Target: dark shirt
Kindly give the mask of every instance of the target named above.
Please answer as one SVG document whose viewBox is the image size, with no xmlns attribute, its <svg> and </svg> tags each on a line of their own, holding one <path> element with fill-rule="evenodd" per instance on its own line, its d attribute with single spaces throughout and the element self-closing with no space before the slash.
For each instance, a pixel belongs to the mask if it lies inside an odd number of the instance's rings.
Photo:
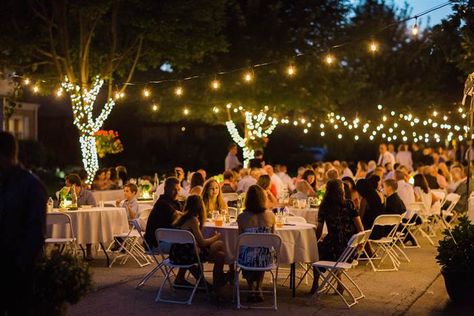
<svg viewBox="0 0 474 316">
<path fill-rule="evenodd" d="M 92 192 L 86 189 L 82 188 L 78 196 L 77 197 L 77 202 L 78 206 L 87 205 L 97 206 L 97 204 L 94 196 Z"/>
<path fill-rule="evenodd" d="M 249 160 L 249 167 L 250 169 L 255 168 L 263 168 L 263 159 L 261 158 L 254 158 Z"/>
<path fill-rule="evenodd" d="M 428 187 L 431 189 L 438 189 L 440 188 L 438 182 L 437 183 L 437 178 L 431 175 L 427 174 L 426 176 L 425 174 L 426 181 L 427 179 Z"/>
<path fill-rule="evenodd" d="M 176 200 L 174 200 L 162 194 L 155 204 L 148 218 L 147 223 L 145 234 L 145 239 L 149 246 L 153 248 L 158 247 L 156 239 L 155 234 L 156 229 L 161 228 L 173 228 L 172 224 L 176 216 L 176 212 L 181 210 L 181 204 Z"/>
<path fill-rule="evenodd" d="M 235 193 L 236 191 L 230 184 L 226 183 L 224 184 L 223 185 L 221 189 L 222 193 Z"/>
<path fill-rule="evenodd" d="M 386 198 L 385 214 L 402 214 L 406 212 L 406 208 L 403 202 L 400 198 L 397 193 L 393 193 L 393 194 Z"/>
</svg>

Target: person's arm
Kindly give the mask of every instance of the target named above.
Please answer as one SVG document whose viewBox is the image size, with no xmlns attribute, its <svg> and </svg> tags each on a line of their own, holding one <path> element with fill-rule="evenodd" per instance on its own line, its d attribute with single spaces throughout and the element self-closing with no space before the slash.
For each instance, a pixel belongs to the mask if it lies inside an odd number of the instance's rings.
<svg viewBox="0 0 474 316">
<path fill-rule="evenodd" d="M 217 232 L 215 235 L 209 238 L 204 238 L 201 230 L 199 226 L 199 221 L 197 218 L 193 218 L 190 223 L 190 227 L 194 236 L 196 240 L 197 245 L 201 248 L 203 248 L 209 246 L 220 238 L 220 233 Z"/>
<path fill-rule="evenodd" d="M 362 223 L 361 220 L 360 216 L 355 216 L 357 217 L 353 217 L 354 224 L 356 228 L 356 230 L 358 233 L 364 231 L 364 228 Z"/>
</svg>

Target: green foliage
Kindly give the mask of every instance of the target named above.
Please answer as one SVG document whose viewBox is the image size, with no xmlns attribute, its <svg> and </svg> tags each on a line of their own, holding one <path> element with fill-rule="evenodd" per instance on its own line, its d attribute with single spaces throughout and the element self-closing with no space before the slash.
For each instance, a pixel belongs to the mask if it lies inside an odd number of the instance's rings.
<svg viewBox="0 0 474 316">
<path fill-rule="evenodd" d="M 459 219 L 459 223 L 450 231 L 446 229 L 443 233 L 444 238 L 439 241 L 438 254 L 436 257 L 437 262 L 441 265 L 443 271 L 450 273 L 464 275 L 466 280 L 472 280 L 474 277 L 474 226 L 466 216 L 464 216 Z"/>
<path fill-rule="evenodd" d="M 35 276 L 35 298 L 38 308 L 43 311 L 52 311 L 58 308 L 64 303 L 75 304 L 80 301 L 83 297 L 91 291 L 93 287 L 91 274 L 88 265 L 76 257 L 69 253 L 61 253 L 55 250 L 49 256 L 45 256 L 42 261 L 38 264 Z"/>
</svg>

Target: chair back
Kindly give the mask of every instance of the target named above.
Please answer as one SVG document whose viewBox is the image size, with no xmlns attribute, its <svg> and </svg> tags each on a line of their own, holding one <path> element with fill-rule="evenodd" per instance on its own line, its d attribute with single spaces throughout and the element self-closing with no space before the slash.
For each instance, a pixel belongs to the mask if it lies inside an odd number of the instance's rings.
<svg viewBox="0 0 474 316">
<path fill-rule="evenodd" d="M 397 232 L 398 227 L 400 224 L 402 220 L 402 215 L 394 214 L 382 214 L 384 215 L 379 215 L 375 220 L 374 222 L 371 230 L 373 231 L 375 227 L 380 226 L 382 227 L 387 226 L 393 226 L 390 232 L 386 233 L 383 237 L 388 238 L 394 238 Z"/>
<path fill-rule="evenodd" d="M 236 249 L 236 254 L 235 258 L 239 258 L 240 247 L 263 247 L 271 249 L 273 248 L 276 253 L 276 258 L 278 262 L 281 245 L 281 239 L 279 235 L 271 233 L 244 233 L 239 235 L 237 242 Z"/>
<path fill-rule="evenodd" d="M 237 218 L 238 214 L 238 209 L 234 207 L 228 207 L 228 213 L 230 217 Z"/>
<path fill-rule="evenodd" d="M 368 239 L 372 230 L 367 230 L 355 234 L 350 238 L 345 249 L 338 259 L 336 263 L 345 263 L 349 261 L 350 259 L 354 258 L 354 253 L 358 250 L 356 249 L 361 248 L 364 246 Z"/>
<path fill-rule="evenodd" d="M 196 244 L 194 236 L 192 233 L 186 230 L 176 229 L 170 229 L 160 228 L 155 231 L 155 234 L 158 244 L 161 242 L 173 243 L 184 244 L 189 243 Z"/>
<path fill-rule="evenodd" d="M 226 203 L 236 201 L 238 201 L 239 197 L 240 196 L 236 193 L 223 193 L 223 198 Z"/>
<path fill-rule="evenodd" d="M 461 196 L 459 194 L 453 193 L 451 193 L 447 195 L 445 201 L 448 202 L 449 202 L 449 204 L 446 210 L 448 213 L 452 211 L 460 199 Z"/>
<path fill-rule="evenodd" d="M 298 216 L 287 216 L 286 218 L 288 222 L 293 223 L 307 223 L 307 221 L 304 217 Z"/>
<path fill-rule="evenodd" d="M 48 234 L 49 235 L 50 230 L 52 233 L 52 226 L 55 225 L 62 226 L 62 229 L 65 229 L 64 232 L 63 236 L 61 238 L 65 238 L 69 237 L 74 238 L 74 234 L 71 217 L 67 214 L 58 212 L 53 212 L 55 213 L 47 213 L 46 216 L 46 223 Z"/>
<path fill-rule="evenodd" d="M 152 209 L 150 206 L 146 205 L 146 206 L 142 208 L 139 205 L 139 211 L 138 218 L 140 221 L 141 228 L 142 227 L 146 227 L 147 222 Z"/>
</svg>

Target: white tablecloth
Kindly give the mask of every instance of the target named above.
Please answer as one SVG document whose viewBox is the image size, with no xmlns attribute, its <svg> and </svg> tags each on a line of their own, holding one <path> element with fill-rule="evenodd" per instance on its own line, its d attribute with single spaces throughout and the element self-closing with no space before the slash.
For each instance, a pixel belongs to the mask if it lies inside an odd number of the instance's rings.
<svg viewBox="0 0 474 316">
<path fill-rule="evenodd" d="M 120 200 L 124 199 L 124 194 L 122 189 L 118 189 L 120 190 L 104 190 L 92 191 L 92 192 L 97 203 L 99 204 L 99 201 L 113 201 Z"/>
<path fill-rule="evenodd" d="M 299 208 L 290 207 L 289 210 L 291 214 L 305 218 L 307 222 L 312 224 L 317 225 L 317 218 L 319 209 L 317 208 L 305 208 L 301 209 Z"/>
<path fill-rule="evenodd" d="M 102 208 L 96 207 L 92 208 L 82 209 L 75 211 L 66 211 L 65 213 L 71 217 L 74 233 L 79 244 L 106 242 L 113 240 L 114 235 L 130 231 L 129 230 L 129 224 L 125 208 L 109 207 Z M 68 236 L 69 231 L 66 227 L 58 225 L 53 225 L 51 233 L 53 237 Z"/>
<path fill-rule="evenodd" d="M 280 258 L 279 262 L 282 264 L 300 263 L 311 263 L 317 261 L 319 257 L 318 252 L 315 230 L 315 226 L 311 224 L 297 224 L 294 226 L 285 226 L 281 228 L 276 228 L 276 234 L 280 236 L 282 240 L 282 245 L 280 251 Z M 204 229 L 204 233 L 205 237 L 209 237 L 213 235 L 216 230 L 220 232 L 224 243 L 229 260 L 233 260 L 235 256 L 236 251 L 235 249 L 238 236 L 238 229 L 237 225 L 227 224 L 221 227 L 216 227 L 212 222 L 206 222 Z"/>
</svg>

